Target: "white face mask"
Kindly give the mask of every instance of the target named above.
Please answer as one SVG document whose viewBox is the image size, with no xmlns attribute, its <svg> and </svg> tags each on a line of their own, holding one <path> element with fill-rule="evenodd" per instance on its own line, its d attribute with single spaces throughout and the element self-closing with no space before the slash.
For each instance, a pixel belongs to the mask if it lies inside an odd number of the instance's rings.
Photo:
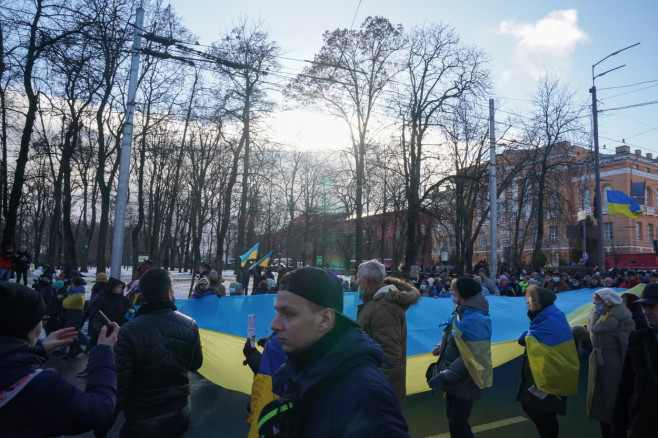
<svg viewBox="0 0 658 438">
<path fill-rule="evenodd" d="M 459 303 L 459 299 L 458 297 L 453 295 L 452 297 L 451 295 L 451 299 L 454 304 L 458 304 Z"/>
</svg>

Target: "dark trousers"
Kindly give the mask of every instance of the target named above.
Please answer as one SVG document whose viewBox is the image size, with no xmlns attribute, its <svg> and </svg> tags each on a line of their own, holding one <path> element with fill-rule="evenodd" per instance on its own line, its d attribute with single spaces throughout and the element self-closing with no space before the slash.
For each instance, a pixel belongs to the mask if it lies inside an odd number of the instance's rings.
<svg viewBox="0 0 658 438">
<path fill-rule="evenodd" d="M 25 285 L 27 286 L 28 279 L 27 281 L 27 269 L 23 270 L 17 270 L 16 273 L 16 283 L 20 283 L 21 277 L 22 275 L 24 284 Z"/>
<path fill-rule="evenodd" d="M 449 429 L 451 438 L 473 438 L 473 434 L 470 426 L 468 422 L 473 405 L 473 401 L 469 401 L 463 400 L 449 394 L 446 394 L 446 415 L 449 421 Z"/>
<path fill-rule="evenodd" d="M 159 416 L 146 419 L 134 420 L 126 420 L 121 429 L 120 438 L 176 438 L 180 437 L 185 433 L 189 426 L 190 413 L 188 408 L 186 407 Z"/>
<path fill-rule="evenodd" d="M 527 406 L 528 405 L 521 405 L 524 411 L 535 425 L 539 434 L 539 438 L 558 438 L 559 426 L 556 413 L 552 413 L 540 411 Z"/>
<path fill-rule="evenodd" d="M 612 430 L 612 424 L 605 423 L 603 422 L 599 422 L 601 430 L 602 438 L 611 438 L 613 437 Z"/>
</svg>

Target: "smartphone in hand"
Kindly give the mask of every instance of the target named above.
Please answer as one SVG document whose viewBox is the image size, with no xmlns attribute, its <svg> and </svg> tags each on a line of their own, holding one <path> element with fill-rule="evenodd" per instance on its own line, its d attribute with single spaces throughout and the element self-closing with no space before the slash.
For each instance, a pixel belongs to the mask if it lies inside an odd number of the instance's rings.
<svg viewBox="0 0 658 438">
<path fill-rule="evenodd" d="M 112 331 L 112 327 L 110 324 L 111 321 L 109 319 L 103 312 L 99 310 L 96 314 L 92 323 L 96 331 L 100 332 L 102 327 L 106 325 L 107 329 L 106 336 L 110 335 Z"/>
</svg>

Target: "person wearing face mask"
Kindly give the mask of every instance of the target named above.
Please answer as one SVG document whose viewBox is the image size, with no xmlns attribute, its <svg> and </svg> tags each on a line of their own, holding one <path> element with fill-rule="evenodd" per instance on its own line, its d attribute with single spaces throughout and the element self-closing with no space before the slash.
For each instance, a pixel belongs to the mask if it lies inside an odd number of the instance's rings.
<svg viewBox="0 0 658 438">
<path fill-rule="evenodd" d="M 590 314 L 588 321 L 587 328 L 581 325 L 572 326 L 571 330 L 575 339 L 591 342 L 593 348 L 589 358 L 588 386 L 587 399 L 587 410 L 589 418 L 599 421 L 602 437 L 607 438 L 612 437 L 612 412 L 621 375 L 622 367 L 627 350 L 630 333 L 636 328 L 630 310 L 623 304 L 621 296 L 611 288 L 602 288 L 593 293 L 593 300 L 594 308 Z"/>
<path fill-rule="evenodd" d="M 603 286 L 601 279 L 599 276 L 593 276 L 589 282 L 585 282 L 585 283 L 584 287 L 595 288 L 599 288 Z"/>
<path fill-rule="evenodd" d="M 44 340 L 38 340 L 42 330 L 42 319 L 47 307 L 38 293 L 22 285 L 0 281 L 0 370 L 0 437 L 29 437 L 77 435 L 111 423 L 116 402 L 117 384 L 112 346 L 116 343 L 119 326 L 111 322 L 113 331 L 108 337 L 105 326 L 101 331 L 97 346 L 89 354 L 90 377 L 84 392 L 67 382 L 61 374 L 52 368 L 44 369 L 43 366 L 49 354 L 57 348 L 72 343 L 77 336 L 77 331 L 71 327 L 52 332 Z"/>
<path fill-rule="evenodd" d="M 559 278 L 557 283 L 555 292 L 558 293 L 567 291 L 571 290 L 571 287 L 569 283 L 569 277 L 567 273 L 566 272 L 562 272 Z M 554 277 L 554 281 L 555 283 L 555 279 Z"/>
<path fill-rule="evenodd" d="M 421 294 L 421 296 L 428 296 L 429 292 L 429 284 L 427 280 L 422 280 L 418 288 Z"/>
<path fill-rule="evenodd" d="M 441 341 L 431 352 L 440 358 L 427 382 L 430 388 L 444 391 L 446 395 L 446 415 L 448 419 L 451 437 L 474 437 L 468 422 L 474 401 L 480 398 L 481 390 L 492 385 L 493 378 L 491 356 L 491 332 L 492 328 L 487 298 L 481 293 L 481 285 L 475 280 L 469 277 L 459 277 L 452 282 L 452 300 L 456 306 L 451 319 L 444 329 Z"/>
<path fill-rule="evenodd" d="M 566 415 L 567 396 L 577 395 L 578 386 L 579 360 L 569 325 L 565 315 L 553 304 L 557 295 L 548 289 L 529 286 L 526 290 L 526 301 L 530 323 L 529 330 L 524 331 L 518 339 L 518 343 L 525 348 L 522 362 L 520 383 L 516 398 L 521 404 L 523 410 L 533 422 L 541 438 L 553 438 L 558 436 L 559 428 L 557 414 Z"/>
<path fill-rule="evenodd" d="M 385 361 L 390 363 L 391 367 L 384 366 L 380 368 L 391 383 L 400 407 L 403 407 L 406 395 L 406 364 L 407 336 L 406 313 L 407 309 L 418 302 L 420 297 L 420 292 L 409 283 L 395 278 L 385 277 L 385 266 L 374 259 L 360 264 L 357 273 L 357 281 L 359 293 L 363 303 L 358 306 L 357 315 L 357 322 L 362 330 L 372 337 L 381 347 L 384 353 Z"/>
</svg>

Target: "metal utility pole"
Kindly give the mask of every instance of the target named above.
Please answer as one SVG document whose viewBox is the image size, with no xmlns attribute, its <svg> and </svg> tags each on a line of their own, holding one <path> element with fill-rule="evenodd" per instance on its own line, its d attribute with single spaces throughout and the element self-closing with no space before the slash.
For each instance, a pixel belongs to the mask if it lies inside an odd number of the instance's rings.
<svg viewBox="0 0 658 438">
<path fill-rule="evenodd" d="M 495 132 L 494 99 L 489 99 L 490 125 L 490 210 L 490 276 L 493 280 L 498 269 L 497 256 L 497 193 L 496 170 Z"/>
<path fill-rule="evenodd" d="M 599 270 L 605 270 L 604 235 L 604 226 L 602 212 L 602 200 L 601 187 L 600 166 L 599 151 L 598 128 L 598 115 L 595 79 L 625 66 L 625 64 L 595 75 L 594 68 L 603 61 L 624 51 L 640 44 L 639 42 L 619 50 L 608 55 L 596 63 L 592 65 L 592 87 L 589 91 L 592 95 L 593 129 L 595 164 L 595 211 L 597 223 L 597 253 Z"/>
<path fill-rule="evenodd" d="M 118 187 L 116 201 L 115 219 L 113 233 L 111 264 L 111 276 L 117 278 L 121 277 L 122 262 L 126 213 L 128 193 L 131 150 L 133 131 L 133 120 L 139 67 L 144 11 L 141 2 L 137 10 L 131 61 L 131 65 L 127 98 L 126 118 L 122 132 L 121 154 L 120 161 Z"/>
</svg>

